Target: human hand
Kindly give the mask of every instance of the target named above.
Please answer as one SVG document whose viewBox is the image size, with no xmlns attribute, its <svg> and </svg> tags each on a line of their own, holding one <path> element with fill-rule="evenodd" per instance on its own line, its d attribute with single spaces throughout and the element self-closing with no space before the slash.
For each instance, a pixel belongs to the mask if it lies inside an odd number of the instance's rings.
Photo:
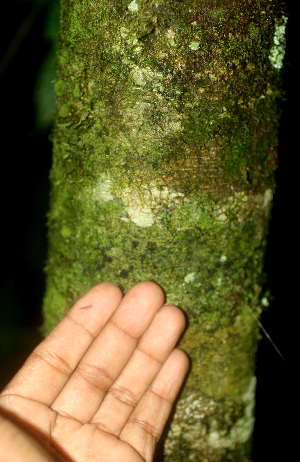
<svg viewBox="0 0 300 462">
<path fill-rule="evenodd" d="M 115 284 L 104 282 L 94 287 L 78 300 L 68 313 L 43 342 L 39 344 L 16 375 L 0 394 L 0 430 L 2 438 L 0 443 L 0 461 L 33 461 L 112 462 L 149 462 L 153 460 L 156 444 L 161 435 L 189 366 L 188 358 L 184 352 L 174 348 L 185 325 L 185 318 L 180 309 L 171 305 L 164 305 L 164 295 L 162 289 L 155 283 L 148 281 L 137 284 L 123 297 L 120 289 Z M 11 441 L 12 435 L 19 438 Z M 1 458 L 7 452 L 7 458 Z"/>
</svg>

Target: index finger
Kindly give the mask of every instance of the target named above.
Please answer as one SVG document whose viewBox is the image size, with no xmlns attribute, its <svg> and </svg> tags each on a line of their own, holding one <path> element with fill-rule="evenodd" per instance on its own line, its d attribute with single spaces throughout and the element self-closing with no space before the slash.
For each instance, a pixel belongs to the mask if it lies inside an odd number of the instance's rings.
<svg viewBox="0 0 300 462">
<path fill-rule="evenodd" d="M 38 401 L 47 405 L 51 405 L 66 383 L 79 362 L 87 350 L 118 306 L 122 298 L 122 292 L 115 284 L 104 282 L 95 286 L 79 299 L 66 315 L 47 337 L 35 348 L 22 367 L 6 387 L 1 394 L 14 394 Z"/>
</svg>

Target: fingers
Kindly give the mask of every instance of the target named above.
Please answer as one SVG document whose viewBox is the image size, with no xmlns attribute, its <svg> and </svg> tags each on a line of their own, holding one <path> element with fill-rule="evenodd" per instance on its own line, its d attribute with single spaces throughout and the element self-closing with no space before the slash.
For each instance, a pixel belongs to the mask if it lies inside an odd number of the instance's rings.
<svg viewBox="0 0 300 462">
<path fill-rule="evenodd" d="M 136 347 L 139 340 L 148 328 L 155 315 L 164 303 L 164 294 L 162 290 L 157 284 L 147 281 L 135 285 L 125 296 L 100 333 L 84 356 L 60 394 L 51 407 L 62 415 L 67 415 L 83 423 L 87 423 L 92 419 L 100 405 L 106 393 L 124 368 Z"/>
<path fill-rule="evenodd" d="M 118 437 L 127 420 L 135 407 L 149 387 L 153 380 L 172 351 L 177 341 L 185 326 L 185 319 L 181 310 L 173 306 L 164 306 L 158 312 L 154 318 L 150 326 L 141 339 L 128 363 L 120 375 L 110 388 L 107 393 L 97 412 L 93 418 L 91 423 L 96 423 L 98 427 Z"/>
<path fill-rule="evenodd" d="M 143 458 L 147 462 L 152 462 L 156 445 L 160 437 L 169 416 L 175 400 L 178 394 L 189 367 L 189 361 L 187 355 L 181 350 L 175 348 L 163 366 L 152 384 L 134 410 L 128 421 L 120 434 L 119 438 L 134 448 Z"/>
<path fill-rule="evenodd" d="M 44 341 L 39 344 L 16 375 L 3 391 L 2 394 L 15 394 L 36 400 L 48 405 L 52 403 L 66 383 L 80 360 L 117 307 L 122 299 L 122 291 L 112 283 L 103 282 L 94 287 L 78 300 L 65 317 L 55 328 Z"/>
</svg>

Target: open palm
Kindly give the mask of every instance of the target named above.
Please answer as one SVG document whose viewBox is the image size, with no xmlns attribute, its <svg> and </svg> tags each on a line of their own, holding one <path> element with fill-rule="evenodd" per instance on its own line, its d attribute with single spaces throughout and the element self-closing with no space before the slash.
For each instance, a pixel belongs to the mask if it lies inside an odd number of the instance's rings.
<svg viewBox="0 0 300 462">
<path fill-rule="evenodd" d="M 160 437 L 188 368 L 188 359 L 184 352 L 174 348 L 185 325 L 183 313 L 174 306 L 164 304 L 164 295 L 162 289 L 152 281 L 138 283 L 123 297 L 119 288 L 112 283 L 101 283 L 94 287 L 79 300 L 50 334 L 33 352 L 20 370 L 0 395 L 0 408 L 23 428 L 30 431 L 57 460 L 65 459 L 74 462 L 98 461 L 139 462 L 153 460 L 156 443 Z"/>
</svg>

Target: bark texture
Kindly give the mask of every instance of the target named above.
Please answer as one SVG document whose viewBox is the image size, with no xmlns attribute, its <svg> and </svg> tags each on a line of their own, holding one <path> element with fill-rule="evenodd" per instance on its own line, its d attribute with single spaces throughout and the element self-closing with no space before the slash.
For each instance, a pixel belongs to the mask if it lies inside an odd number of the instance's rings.
<svg viewBox="0 0 300 462">
<path fill-rule="evenodd" d="M 47 267 L 47 287 L 44 304 L 44 333 L 48 332 L 65 313 L 77 297 L 98 281 L 109 280 L 119 284 L 125 291 L 138 281 L 152 279 L 166 291 L 167 302 L 180 306 L 187 314 L 189 325 L 181 344 L 192 358 L 192 368 L 175 413 L 165 445 L 165 461 L 250 461 L 255 395 L 255 357 L 258 339 L 258 328 L 250 309 L 259 317 L 263 261 L 270 209 L 274 190 L 274 173 L 276 161 L 280 69 L 284 50 L 284 28 L 286 20 L 281 2 L 276 0 L 132 0 L 61 0 L 61 37 L 58 58 L 56 123 L 53 135 L 54 149 L 51 176 L 52 188 L 49 218 L 49 255 Z"/>
</svg>

